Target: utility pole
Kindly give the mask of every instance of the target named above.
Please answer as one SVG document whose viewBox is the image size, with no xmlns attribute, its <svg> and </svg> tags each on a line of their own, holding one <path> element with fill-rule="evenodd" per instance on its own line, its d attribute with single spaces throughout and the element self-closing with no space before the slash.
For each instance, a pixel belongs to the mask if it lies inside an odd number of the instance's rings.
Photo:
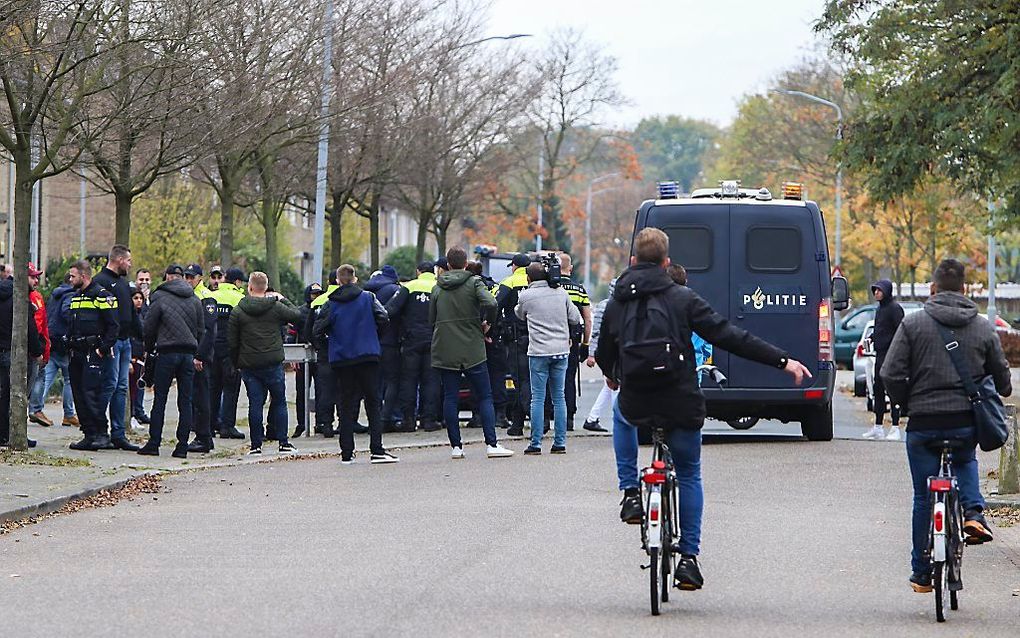
<svg viewBox="0 0 1020 638">
<path fill-rule="evenodd" d="M 324 42 L 323 57 L 321 100 L 317 158 L 314 233 L 312 279 L 317 282 L 322 276 L 323 270 L 325 219 L 325 202 L 327 182 L 328 145 L 330 131 L 329 114 L 331 91 L 333 23 L 333 0 L 326 0 L 323 38 Z M 333 213 L 338 215 L 340 210 Z"/>
<path fill-rule="evenodd" d="M 837 166 L 834 203 L 835 209 L 835 217 L 834 266 L 842 267 L 842 222 L 841 215 L 842 193 L 842 162 L 840 161 Z M 836 103 L 812 94 L 797 90 L 783 89 L 772 89 L 773 92 L 791 96 L 800 97 L 835 109 L 837 116 L 837 127 L 835 137 L 837 141 L 842 140 L 843 126 L 843 113 L 841 107 Z"/>
<path fill-rule="evenodd" d="M 80 230 L 79 245 L 79 254 L 81 259 L 87 259 L 86 244 L 86 180 L 84 176 L 84 168 L 78 167 L 82 172 L 79 191 L 80 207 L 79 232 Z"/>
<path fill-rule="evenodd" d="M 537 225 L 535 239 L 536 252 L 542 251 L 542 243 L 541 230 L 543 223 L 543 188 L 544 154 L 540 149 L 539 162 L 538 181 L 539 187 L 537 207 Z"/>
<path fill-rule="evenodd" d="M 592 201 L 593 195 L 612 190 L 612 188 L 601 189 L 593 193 L 592 187 L 599 182 L 620 176 L 620 172 L 615 172 L 597 177 L 593 179 L 589 182 L 587 191 L 585 227 L 584 280 L 585 289 L 591 294 L 591 231 Z"/>
<path fill-rule="evenodd" d="M 996 265 L 997 247 L 996 238 L 994 232 L 994 204 L 993 199 L 989 196 L 988 203 L 988 250 L 987 265 L 988 287 L 988 298 L 987 317 L 990 324 L 994 330 L 997 315 L 997 311 L 995 298 L 996 288 Z"/>
</svg>

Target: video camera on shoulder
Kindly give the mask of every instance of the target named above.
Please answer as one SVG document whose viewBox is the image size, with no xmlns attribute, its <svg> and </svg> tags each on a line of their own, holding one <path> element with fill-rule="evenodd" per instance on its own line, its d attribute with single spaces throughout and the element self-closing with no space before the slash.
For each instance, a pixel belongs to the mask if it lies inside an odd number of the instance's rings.
<svg viewBox="0 0 1020 638">
<path fill-rule="evenodd" d="M 562 276 L 560 262 L 558 256 L 555 252 L 550 252 L 539 257 L 538 261 L 544 265 L 547 281 L 550 288 L 559 288 Z"/>
</svg>

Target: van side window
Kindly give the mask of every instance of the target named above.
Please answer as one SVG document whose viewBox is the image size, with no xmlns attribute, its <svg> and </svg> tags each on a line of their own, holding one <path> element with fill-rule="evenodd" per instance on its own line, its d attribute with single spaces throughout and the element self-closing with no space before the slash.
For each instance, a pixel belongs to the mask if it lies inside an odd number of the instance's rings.
<svg viewBox="0 0 1020 638">
<path fill-rule="evenodd" d="M 713 242 L 711 229 L 704 226 L 675 226 L 663 228 L 669 238 L 670 258 L 672 262 L 683 265 L 688 272 L 708 271 L 712 264 L 712 250 Z"/>
<path fill-rule="evenodd" d="M 801 268 L 802 246 L 800 229 L 795 227 L 752 226 L 747 232 L 747 267 L 753 271 L 784 272 L 796 272 Z"/>
</svg>

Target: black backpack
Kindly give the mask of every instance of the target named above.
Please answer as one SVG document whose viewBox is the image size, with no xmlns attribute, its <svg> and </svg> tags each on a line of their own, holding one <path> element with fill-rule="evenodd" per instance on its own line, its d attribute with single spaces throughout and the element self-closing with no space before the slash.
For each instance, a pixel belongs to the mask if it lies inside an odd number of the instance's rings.
<svg viewBox="0 0 1020 638">
<path fill-rule="evenodd" d="M 684 353 L 679 341 L 673 333 L 673 327 L 665 293 L 660 293 L 624 303 L 623 308 L 619 341 L 620 347 L 619 369 L 622 383 L 648 390 L 673 384 L 684 368 Z"/>
</svg>

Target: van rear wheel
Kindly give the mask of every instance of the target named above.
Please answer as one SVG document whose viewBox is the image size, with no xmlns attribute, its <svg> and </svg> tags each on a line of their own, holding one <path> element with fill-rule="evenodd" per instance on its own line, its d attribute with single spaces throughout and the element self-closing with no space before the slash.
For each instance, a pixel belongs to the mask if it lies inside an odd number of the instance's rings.
<svg viewBox="0 0 1020 638">
<path fill-rule="evenodd" d="M 739 430 L 746 430 L 752 428 L 758 423 L 759 419 L 758 417 L 744 417 L 727 421 L 727 423 L 731 428 Z"/>
<path fill-rule="evenodd" d="M 802 434 L 810 441 L 831 441 L 833 437 L 833 421 L 832 408 L 831 403 L 823 406 L 808 408 L 801 421 Z"/>
</svg>

